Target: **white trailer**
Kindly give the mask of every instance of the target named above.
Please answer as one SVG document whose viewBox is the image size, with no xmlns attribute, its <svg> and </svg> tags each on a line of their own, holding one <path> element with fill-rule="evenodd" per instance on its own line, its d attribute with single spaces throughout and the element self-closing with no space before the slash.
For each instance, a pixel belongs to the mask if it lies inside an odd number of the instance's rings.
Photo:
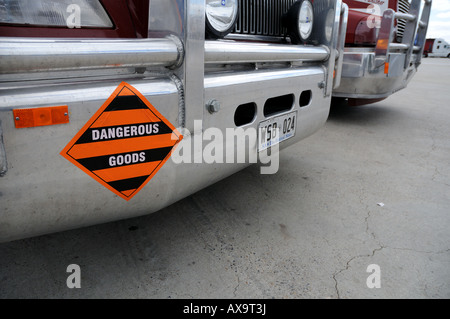
<svg viewBox="0 0 450 319">
<path fill-rule="evenodd" d="M 445 57 L 450 58 L 450 44 L 447 43 L 444 39 L 440 38 L 435 38 L 437 39 L 427 39 L 424 52 L 424 56 L 427 57 Z"/>
</svg>

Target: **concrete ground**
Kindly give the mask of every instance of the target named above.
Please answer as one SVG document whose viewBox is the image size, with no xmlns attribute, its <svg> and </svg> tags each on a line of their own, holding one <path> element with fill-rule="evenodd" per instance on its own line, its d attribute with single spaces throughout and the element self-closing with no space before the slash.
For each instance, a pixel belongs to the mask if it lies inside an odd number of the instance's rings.
<svg viewBox="0 0 450 319">
<path fill-rule="evenodd" d="M 252 166 L 157 213 L 148 216 L 8 243 L 0 245 L 0 298 L 39 298 L 450 298 L 450 59 L 425 59 L 418 73 L 408 87 L 384 101 L 372 105 L 357 107 L 334 107 L 324 128 L 309 138 L 282 152 L 280 171 L 275 175 L 260 175 L 258 166 Z M 75 263 L 81 268 L 81 289 L 68 289 L 66 267 Z M 369 288 L 366 282 L 380 284 L 380 288 Z"/>
</svg>

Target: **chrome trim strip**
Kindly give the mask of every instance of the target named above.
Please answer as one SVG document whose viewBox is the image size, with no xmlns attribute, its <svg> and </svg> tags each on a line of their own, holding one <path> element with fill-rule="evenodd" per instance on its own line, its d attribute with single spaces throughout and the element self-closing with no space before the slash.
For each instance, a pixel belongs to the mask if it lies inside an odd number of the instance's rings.
<svg viewBox="0 0 450 319">
<path fill-rule="evenodd" d="M 308 46 L 301 46 L 274 44 L 249 43 L 221 41 L 205 41 L 205 63 L 244 63 L 267 62 L 283 62 L 306 61 L 324 61 L 328 59 L 330 53 L 327 47 L 323 46 L 318 47 Z"/>
<path fill-rule="evenodd" d="M 113 68 L 134 67 L 167 66 L 177 65 L 183 57 L 180 53 L 179 45 L 169 38 L 113 40 L 100 40 L 46 39 L 12 38 L 1 38 L 0 43 L 0 74 L 27 72 L 74 70 L 83 70 Z"/>
<path fill-rule="evenodd" d="M 412 0 L 408 14 L 414 16 L 414 20 L 406 20 L 405 30 L 402 39 L 402 44 L 405 44 L 409 45 L 406 54 L 405 64 L 404 68 L 406 69 L 410 62 L 413 50 L 418 22 L 418 18 L 420 10 L 420 5 L 423 0 Z"/>
<path fill-rule="evenodd" d="M 338 51 L 339 55 L 336 62 L 333 89 L 335 89 L 339 87 L 341 80 L 343 60 L 344 56 L 345 42 L 347 28 L 348 20 L 348 5 L 343 2 L 341 10 L 341 18 L 339 36 L 338 47 Z"/>
<path fill-rule="evenodd" d="M 184 23 L 184 31 L 185 59 L 180 78 L 184 82 L 185 104 L 185 113 L 184 122 L 185 126 L 190 132 L 195 134 L 195 130 L 194 121 L 198 120 L 202 120 L 203 116 L 204 100 L 204 62 L 205 22 L 205 0 L 192 0 L 188 1 L 184 1 L 186 13 L 186 19 Z"/>
<path fill-rule="evenodd" d="M 0 119 L 0 177 L 6 176 L 5 175 L 8 169 L 7 164 L 6 152 L 3 140 L 3 137 L 2 124 Z"/>
<path fill-rule="evenodd" d="M 423 54 L 424 48 L 426 41 L 426 36 L 429 24 L 430 14 L 431 14 L 432 0 L 425 0 L 425 3 L 422 9 L 422 13 L 421 17 L 419 21 L 419 27 L 417 33 L 417 40 L 414 47 L 414 52 L 417 52 L 417 57 L 415 61 L 416 66 L 420 65 Z"/>
<path fill-rule="evenodd" d="M 387 9 L 383 14 L 380 28 L 375 50 L 375 67 L 381 67 L 386 62 L 389 53 L 389 49 L 395 49 L 392 45 L 393 39 L 393 33 L 392 31 L 394 27 L 395 12 L 391 9 Z"/>
<path fill-rule="evenodd" d="M 330 45 L 331 48 L 338 48 L 340 32 L 339 32 L 341 17 L 341 11 L 343 8 L 342 4 L 342 0 L 336 0 L 335 7 L 335 15 L 333 29 L 333 33 Z M 325 96 L 328 96 L 332 94 L 332 90 L 334 85 L 335 67 L 337 56 L 337 49 L 332 49 L 330 54 L 328 66 L 328 77 L 326 81 Z M 317 10 L 317 7 L 314 8 Z"/>
</svg>

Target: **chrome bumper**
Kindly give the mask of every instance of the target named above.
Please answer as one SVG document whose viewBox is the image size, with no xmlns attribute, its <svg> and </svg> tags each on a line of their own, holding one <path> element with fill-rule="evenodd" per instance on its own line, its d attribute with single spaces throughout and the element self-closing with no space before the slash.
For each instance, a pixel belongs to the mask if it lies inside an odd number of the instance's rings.
<svg viewBox="0 0 450 319">
<path fill-rule="evenodd" d="M 376 48 L 345 48 L 342 67 L 342 74 L 340 86 L 334 89 L 333 96 L 338 97 L 361 99 L 382 99 L 406 87 L 420 65 L 425 43 L 432 1 L 430 0 L 413 0 L 408 14 L 395 13 L 391 8 L 385 11 L 382 18 Z M 406 19 L 406 25 L 402 43 L 393 43 L 393 38 L 395 27 L 394 19 Z M 418 18 L 422 1 L 424 2 L 421 18 Z"/>
<path fill-rule="evenodd" d="M 360 49 L 346 49 L 343 62 L 341 82 L 339 87 L 333 91 L 333 97 L 359 98 L 362 99 L 380 99 L 385 98 L 398 91 L 406 87 L 409 82 L 417 71 L 417 67 L 414 63 L 405 69 L 404 67 L 407 56 L 403 53 L 390 53 L 387 59 L 388 67 L 384 64 L 377 67 L 375 65 L 376 57 L 375 52 L 364 52 Z M 413 59 L 418 58 L 414 54 Z"/>
<path fill-rule="evenodd" d="M 3 136 L 0 152 L 2 165 L 8 163 L 8 169 L 0 180 L 0 242 L 65 230 L 152 213 L 241 170 L 253 163 L 215 163 L 209 164 L 202 160 L 202 153 L 211 142 L 203 139 L 200 129 L 185 135 L 178 147 L 186 150 L 194 147 L 190 163 L 175 163 L 170 158 L 144 188 L 131 201 L 126 201 L 114 194 L 61 156 L 60 152 L 107 99 L 119 83 L 111 78 L 88 82 L 72 82 L 35 87 L 7 89 L 6 95 L 0 96 L 0 119 Z M 257 128 L 260 121 L 268 119 L 263 114 L 263 107 L 266 100 L 275 96 L 294 94 L 295 102 L 290 111 L 297 111 L 297 131 L 294 137 L 280 144 L 280 150 L 310 135 L 322 127 L 328 116 L 331 97 L 324 97 L 323 90 L 318 84 L 324 81 L 325 73 L 322 67 L 309 67 L 292 70 L 278 70 L 247 72 L 225 75 L 211 75 L 205 78 L 205 100 L 213 98 L 221 102 L 220 112 L 212 114 L 204 108 L 201 129 L 213 127 L 225 133 L 226 129 L 236 127 L 234 120 L 236 108 L 241 104 L 251 102 L 257 104 L 257 117 L 242 129 Z M 176 127 L 180 119 L 180 97 L 177 84 L 169 78 L 160 77 L 151 79 L 135 77 L 125 80 L 142 94 Z M 67 124 L 19 129 L 15 128 L 12 109 L 27 107 L 52 106 L 61 104 L 68 105 L 71 121 Z M 228 146 L 223 150 L 224 154 L 236 154 L 241 146 L 249 150 L 247 155 L 254 158 L 258 156 L 257 140 L 244 141 L 244 145 L 239 144 Z M 312 100 L 310 105 L 301 108 L 298 101 L 302 90 L 312 90 Z"/>
</svg>

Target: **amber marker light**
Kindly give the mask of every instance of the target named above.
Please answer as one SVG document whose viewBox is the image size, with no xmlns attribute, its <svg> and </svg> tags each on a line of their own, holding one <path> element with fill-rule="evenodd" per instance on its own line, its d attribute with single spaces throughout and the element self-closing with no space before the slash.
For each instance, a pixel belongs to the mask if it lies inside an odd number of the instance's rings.
<svg viewBox="0 0 450 319">
<path fill-rule="evenodd" d="M 54 106 L 52 107 L 45 107 L 22 109 L 14 109 L 13 113 L 15 125 L 16 128 L 28 128 L 41 126 L 54 125 L 69 123 L 69 119 L 68 106 Z"/>
</svg>

